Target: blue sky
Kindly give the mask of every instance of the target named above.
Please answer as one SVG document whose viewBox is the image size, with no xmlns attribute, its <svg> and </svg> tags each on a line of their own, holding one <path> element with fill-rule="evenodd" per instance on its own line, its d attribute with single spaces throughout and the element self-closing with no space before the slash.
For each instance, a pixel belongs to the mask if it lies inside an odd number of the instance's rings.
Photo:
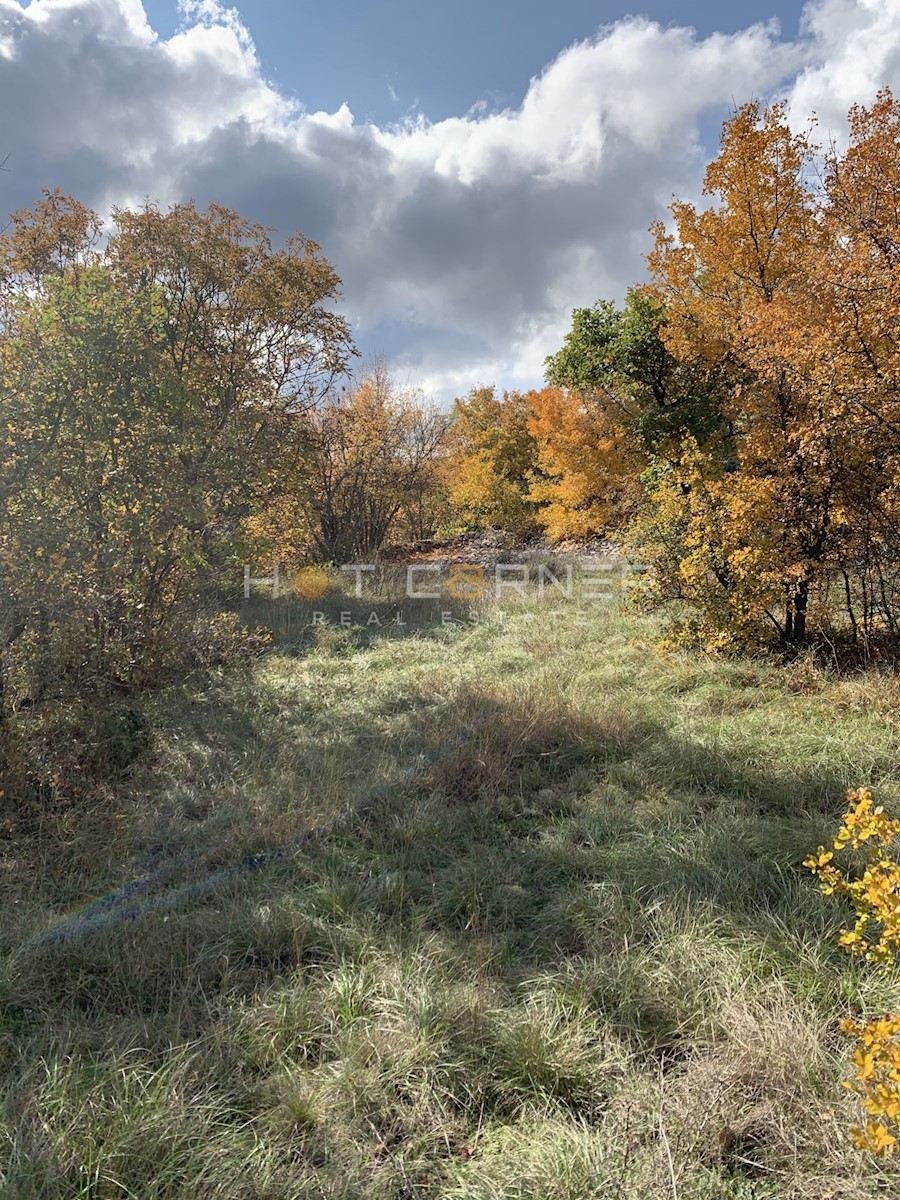
<svg viewBox="0 0 900 1200">
<path fill-rule="evenodd" d="M 358 119 L 381 124 L 398 120 L 414 106 L 433 121 L 462 114 L 480 101 L 501 108 L 520 104 L 531 80 L 566 46 L 594 35 L 599 27 L 630 15 L 643 15 L 661 23 L 693 26 L 702 36 L 717 31 L 731 33 L 758 21 L 779 20 L 783 36 L 795 38 L 802 7 L 800 0 L 747 0 L 729 5 L 716 0 L 640 0 L 631 6 L 606 0 L 450 0 L 346 0 L 331 5 L 302 0 L 249 0 L 236 6 L 254 41 L 265 73 L 309 109 L 336 110 L 345 100 Z M 181 23 L 176 0 L 147 0 L 144 6 L 154 28 L 163 36 L 171 35 Z"/>
<path fill-rule="evenodd" d="M 317 241 L 343 278 L 343 304 L 364 354 L 385 353 L 397 373 L 443 401 L 480 383 L 526 387 L 541 383 L 544 357 L 558 348 L 575 306 L 623 296 L 629 284 L 643 277 L 650 222 L 663 216 L 673 196 L 699 199 L 702 175 L 730 104 L 782 98 L 798 128 L 816 112 L 822 137 L 845 137 L 847 108 L 887 84 L 900 91 L 900 0 L 749 0 L 728 6 L 694 0 L 613 5 L 582 0 L 417 0 L 347 0 L 332 6 L 285 0 L 246 0 L 235 8 L 211 0 L 0 0 L 0 106 L 12 119 L 4 130 L 3 208 L 31 204 L 41 188 L 58 186 L 93 205 L 216 201 L 287 234 L 299 230 Z"/>
</svg>

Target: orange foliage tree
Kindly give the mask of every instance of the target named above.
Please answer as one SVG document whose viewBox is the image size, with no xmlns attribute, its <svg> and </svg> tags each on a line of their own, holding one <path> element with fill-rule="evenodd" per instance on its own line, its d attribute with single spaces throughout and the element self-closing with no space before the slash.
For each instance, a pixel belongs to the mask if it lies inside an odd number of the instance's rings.
<svg viewBox="0 0 900 1200">
<path fill-rule="evenodd" d="M 649 286 L 632 290 L 622 311 L 607 303 L 576 310 L 564 346 L 547 363 L 547 381 L 567 390 L 530 397 L 540 472 L 529 495 L 544 504 L 549 527 L 556 535 L 610 518 L 654 568 L 649 586 L 651 599 L 687 601 L 694 615 L 682 629 L 708 646 L 804 643 L 811 625 L 845 632 L 867 647 L 879 632 L 900 637 L 900 339 L 900 107 L 887 90 L 871 106 L 852 109 L 850 148 L 822 156 L 808 136 L 791 130 L 782 106 L 743 105 L 724 126 L 720 152 L 705 172 L 706 207 L 676 201 L 670 226 L 655 224 Z"/>
<path fill-rule="evenodd" d="M 666 325 L 666 309 L 645 290 L 631 289 L 621 310 L 609 301 L 574 310 L 572 327 L 561 350 L 546 360 L 546 378 L 564 392 L 548 389 L 542 394 L 546 418 L 541 425 L 541 464 L 549 481 L 535 489 L 552 504 L 552 532 L 560 536 L 611 529 L 626 533 L 639 509 L 644 485 L 679 459 L 687 438 L 713 457 L 722 445 L 721 372 L 717 365 L 682 364 L 668 348 L 663 336 Z M 578 519 L 586 501 L 591 510 L 588 520 Z M 566 520 L 566 498 L 574 520 Z"/>
<path fill-rule="evenodd" d="M 527 397 L 517 392 L 504 392 L 500 398 L 493 387 L 473 388 L 466 398 L 456 400 L 448 432 L 447 449 L 442 471 L 455 526 L 464 531 L 500 526 L 517 534 L 525 534 L 535 527 L 535 508 L 529 495 L 531 479 L 537 464 L 537 445 L 529 424 L 535 415 Z"/>
<path fill-rule="evenodd" d="M 319 563 L 346 563 L 375 556 L 390 539 L 416 539 L 432 535 L 442 516 L 441 453 L 448 420 L 415 389 L 399 387 L 383 360 L 376 360 L 348 386 L 329 388 L 317 403 L 298 411 L 288 434 L 287 466 L 270 478 L 266 503 L 258 507 L 244 525 L 247 554 L 260 561 L 293 564 L 312 557 Z"/>
<path fill-rule="evenodd" d="M 822 537 L 831 574 L 837 576 L 854 638 L 868 644 L 880 631 L 898 636 L 897 596 L 900 589 L 900 374 L 900 151 L 900 107 L 889 91 L 883 91 L 870 108 L 855 106 L 850 112 L 850 143 L 845 153 L 827 153 L 815 236 L 808 241 L 808 286 L 785 293 L 752 331 L 752 362 L 762 374 L 783 379 L 792 392 L 805 398 L 807 415 L 800 448 L 819 496 L 820 522 L 829 524 Z"/>
<path fill-rule="evenodd" d="M 736 636 L 743 640 L 761 638 L 766 618 L 786 640 L 804 641 L 812 585 L 820 579 L 831 550 L 840 452 L 816 395 L 778 368 L 763 351 L 761 338 L 779 305 L 810 291 L 821 228 L 818 199 L 811 181 L 814 150 L 805 135 L 792 133 L 779 105 L 762 112 L 757 104 L 745 104 L 724 127 L 721 151 L 707 169 L 704 190 L 716 203 L 702 211 L 682 201 L 673 205 L 674 232 L 657 224 L 655 247 L 649 258 L 653 294 L 666 309 L 665 344 L 677 359 L 705 371 L 715 365 L 726 379 L 722 409 L 730 436 L 723 455 L 691 452 L 677 460 L 652 497 L 663 524 L 682 528 L 682 551 L 673 573 L 657 575 L 656 586 L 695 602 L 702 613 L 697 629 L 706 642 Z"/>
<path fill-rule="evenodd" d="M 537 519 L 552 539 L 578 538 L 601 532 L 622 519 L 634 473 L 625 431 L 612 417 L 609 409 L 590 395 L 551 386 L 526 393 L 524 399 L 533 413 L 526 425 L 535 443 L 535 466 L 527 498 L 536 505 Z"/>
</svg>

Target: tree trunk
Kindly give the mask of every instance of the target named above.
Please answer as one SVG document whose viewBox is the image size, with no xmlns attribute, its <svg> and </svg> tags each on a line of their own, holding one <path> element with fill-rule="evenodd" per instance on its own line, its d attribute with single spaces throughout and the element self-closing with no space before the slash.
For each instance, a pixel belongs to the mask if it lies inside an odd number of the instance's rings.
<svg viewBox="0 0 900 1200">
<path fill-rule="evenodd" d="M 793 607 L 794 611 L 793 628 L 793 643 L 799 646 L 805 644 L 807 632 L 807 617 L 809 594 L 809 584 L 808 580 L 802 580 L 798 586 L 794 598 Z"/>
</svg>

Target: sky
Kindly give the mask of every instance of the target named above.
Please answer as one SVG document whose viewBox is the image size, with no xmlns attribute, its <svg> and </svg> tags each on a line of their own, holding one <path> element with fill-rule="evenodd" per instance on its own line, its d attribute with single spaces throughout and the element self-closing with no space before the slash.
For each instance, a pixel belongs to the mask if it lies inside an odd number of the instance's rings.
<svg viewBox="0 0 900 1200">
<path fill-rule="evenodd" d="M 0 0 L 0 104 L 5 115 L 0 205 L 6 212 L 33 202 L 42 187 L 58 186 L 102 211 L 115 203 L 216 201 L 288 234 L 299 230 L 318 242 L 343 279 L 343 305 L 364 356 L 384 354 L 397 375 L 442 402 L 483 382 L 511 388 L 540 385 L 545 356 L 559 348 L 575 307 L 622 295 L 643 274 L 649 223 L 664 215 L 672 198 L 698 199 L 704 165 L 715 152 L 722 118 L 745 99 L 783 99 L 798 129 L 816 113 L 820 138 L 843 140 L 849 104 L 869 101 L 885 83 L 900 91 L 900 0 L 738 0 L 728 6 L 708 0 L 639 0 L 631 6 L 600 0 L 345 0 L 332 6 L 297 0 L 245 0 L 232 9 L 214 0 Z"/>
<path fill-rule="evenodd" d="M 346 0 L 335 6 L 301 0 L 251 0 L 237 9 L 253 38 L 265 74 L 284 92 L 308 108 L 335 111 L 346 101 L 357 120 L 385 124 L 421 110 L 432 122 L 463 114 L 482 102 L 495 109 L 521 105 L 529 83 L 565 46 L 594 36 L 599 28 L 633 12 L 662 23 L 692 26 L 703 36 L 719 31 L 728 33 L 777 16 L 783 35 L 796 38 L 802 5 L 798 0 L 754 0 L 734 5 L 715 0 L 640 3 L 634 8 L 607 0 L 453 0 L 448 4 L 429 0 Z M 177 0 L 149 0 L 144 7 L 152 27 L 162 36 L 170 36 L 180 25 Z"/>
</svg>

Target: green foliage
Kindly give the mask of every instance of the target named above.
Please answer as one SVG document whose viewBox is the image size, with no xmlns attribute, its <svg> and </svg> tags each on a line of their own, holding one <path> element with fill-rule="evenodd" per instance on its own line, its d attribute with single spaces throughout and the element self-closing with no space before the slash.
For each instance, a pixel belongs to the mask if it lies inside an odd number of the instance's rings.
<svg viewBox="0 0 900 1200">
<path fill-rule="evenodd" d="M 618 310 L 612 301 L 598 301 L 592 308 L 578 308 L 573 311 L 571 331 L 565 336 L 563 348 L 546 360 L 546 377 L 549 383 L 585 392 L 623 390 L 623 402 L 632 397 L 644 402 L 651 397 L 659 401 L 665 398 L 665 379 L 672 360 L 659 336 L 659 327 L 664 321 L 663 309 L 643 292 L 633 288 L 628 291 L 624 309 Z"/>
<path fill-rule="evenodd" d="M 5 275 L 0 332 L 0 712 L 7 742 L 47 705 L 57 711 L 89 701 L 99 708 L 202 668 L 237 641 L 210 606 L 211 583 L 231 564 L 241 526 L 265 499 L 272 476 L 283 475 L 299 410 L 344 361 L 350 345 L 345 325 L 328 307 L 338 280 L 311 243 L 291 241 L 285 251 L 274 252 L 264 231 L 225 209 L 117 212 L 105 247 L 94 244 L 99 222 L 83 207 L 53 192 L 32 212 L 17 213 L 2 241 Z"/>
<path fill-rule="evenodd" d="M 574 309 L 572 326 L 561 349 L 546 360 L 546 378 L 551 384 L 602 398 L 648 454 L 676 448 L 683 437 L 690 436 L 706 444 L 722 428 L 721 391 L 715 373 L 685 366 L 668 350 L 663 335 L 666 324 L 665 307 L 644 289 L 630 288 L 623 308 L 618 310 L 612 301 L 599 301 L 591 308 Z"/>
</svg>

